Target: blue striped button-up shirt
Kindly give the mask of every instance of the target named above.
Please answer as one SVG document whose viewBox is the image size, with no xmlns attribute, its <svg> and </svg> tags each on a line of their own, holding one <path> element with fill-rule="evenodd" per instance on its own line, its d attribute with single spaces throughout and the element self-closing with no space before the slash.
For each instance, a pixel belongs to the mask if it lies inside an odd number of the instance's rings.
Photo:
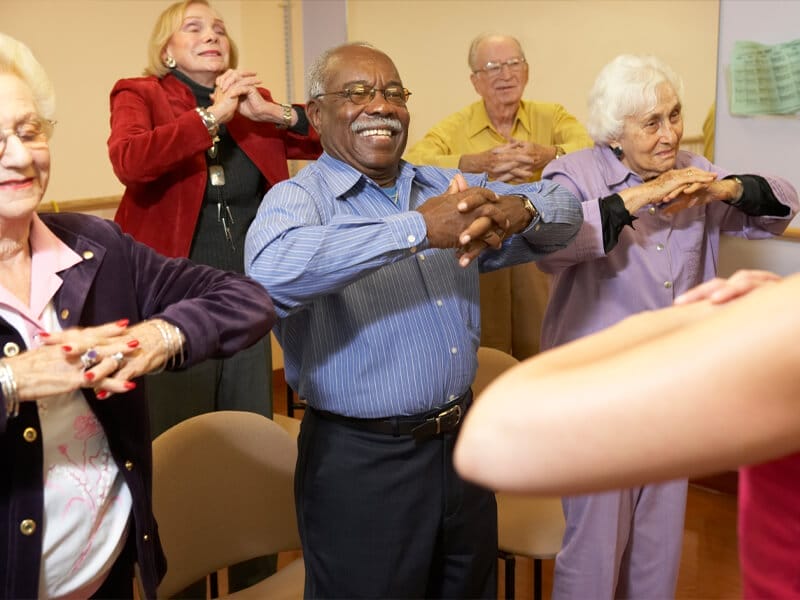
<svg viewBox="0 0 800 600">
<path fill-rule="evenodd" d="M 568 191 L 553 183 L 539 182 L 517 186 L 487 181 L 485 175 L 465 175 L 470 186 L 485 186 L 500 194 L 514 193 L 527 195 L 541 215 L 527 230 L 506 240 L 501 250 L 485 252 L 466 269 L 459 266 L 454 249 L 435 249 L 427 246 L 425 218 L 414 209 L 432 197 L 442 194 L 457 171 L 400 163 L 397 205 L 373 181 L 346 164 L 326 154 L 291 179 L 278 184 L 268 192 L 249 231 L 245 249 L 246 272 L 269 290 L 281 321 L 274 329 L 283 350 L 287 381 L 311 406 L 344 415 L 365 418 L 414 414 L 434 408 L 467 391 L 474 378 L 479 340 L 479 270 L 486 271 L 534 260 L 569 243 L 583 222 L 580 204 Z"/>
</svg>

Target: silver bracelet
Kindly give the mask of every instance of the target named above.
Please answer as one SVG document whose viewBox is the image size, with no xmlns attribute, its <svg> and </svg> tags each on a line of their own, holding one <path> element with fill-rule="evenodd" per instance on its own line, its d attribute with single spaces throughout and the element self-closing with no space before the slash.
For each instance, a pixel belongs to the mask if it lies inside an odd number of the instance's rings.
<svg viewBox="0 0 800 600">
<path fill-rule="evenodd" d="M 0 388 L 5 399 L 7 418 L 12 418 L 18 416 L 20 403 L 17 385 L 12 369 L 5 361 L 0 360 Z"/>
<path fill-rule="evenodd" d="M 195 110 L 198 113 L 212 140 L 215 140 L 219 132 L 219 125 L 215 116 L 205 108 L 201 107 L 196 107 Z"/>
<path fill-rule="evenodd" d="M 184 336 L 178 327 L 169 323 L 158 321 L 153 321 L 154 326 L 156 327 L 160 334 L 164 343 L 167 354 L 163 364 L 153 373 L 159 373 L 168 368 L 173 369 L 181 365 L 185 359 L 184 352 Z"/>
</svg>

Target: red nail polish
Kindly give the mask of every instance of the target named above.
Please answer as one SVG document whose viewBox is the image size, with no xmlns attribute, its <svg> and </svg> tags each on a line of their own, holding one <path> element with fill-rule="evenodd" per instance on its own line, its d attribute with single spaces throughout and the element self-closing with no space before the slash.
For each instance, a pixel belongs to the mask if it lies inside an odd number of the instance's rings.
<svg viewBox="0 0 800 600">
<path fill-rule="evenodd" d="M 116 326 L 123 328 L 127 327 L 129 323 L 129 319 L 121 319 L 116 322 Z"/>
<path fill-rule="evenodd" d="M 135 348 L 139 346 L 139 341 L 137 340 L 132 340 L 127 343 L 127 346 L 131 348 Z"/>
<path fill-rule="evenodd" d="M 137 386 L 135 382 L 131 381 L 127 381 L 122 385 L 128 390 L 132 390 L 136 388 Z"/>
<path fill-rule="evenodd" d="M 50 334 L 46 332 L 39 332 L 37 335 L 41 338 L 49 338 L 50 336 Z"/>
<path fill-rule="evenodd" d="M 65 345 L 61 347 L 63 351 L 68 353 L 71 352 L 73 348 L 72 347 L 68 345 Z"/>
<path fill-rule="evenodd" d="M 105 391 L 106 390 L 102 390 L 96 393 L 96 397 L 99 399 L 105 399 L 109 396 L 109 392 Z"/>
<path fill-rule="evenodd" d="M 84 378 L 88 381 L 93 381 L 95 378 L 95 374 L 89 371 L 88 371 L 84 373 Z"/>
</svg>

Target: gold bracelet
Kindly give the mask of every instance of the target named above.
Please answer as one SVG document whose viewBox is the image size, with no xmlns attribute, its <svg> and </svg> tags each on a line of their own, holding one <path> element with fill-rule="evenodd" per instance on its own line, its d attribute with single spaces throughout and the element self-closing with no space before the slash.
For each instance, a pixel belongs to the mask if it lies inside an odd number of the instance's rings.
<svg viewBox="0 0 800 600">
<path fill-rule="evenodd" d="M 292 119 L 293 115 L 292 106 L 289 104 L 280 104 L 282 111 L 282 115 L 283 123 L 275 125 L 278 129 L 288 129 L 292 124 Z"/>
</svg>

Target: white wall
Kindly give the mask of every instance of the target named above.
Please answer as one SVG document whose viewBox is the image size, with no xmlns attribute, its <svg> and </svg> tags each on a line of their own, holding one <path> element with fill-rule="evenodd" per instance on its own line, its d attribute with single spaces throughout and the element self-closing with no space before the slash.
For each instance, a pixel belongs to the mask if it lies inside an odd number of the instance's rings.
<svg viewBox="0 0 800 600">
<path fill-rule="evenodd" d="M 720 7 L 720 22 L 718 70 L 719 85 L 717 95 L 715 159 L 717 163 L 736 172 L 765 172 L 785 177 L 800 190 L 800 164 L 797 159 L 800 148 L 800 117 L 737 117 L 730 114 L 728 75 L 731 53 L 735 40 L 748 40 L 771 44 L 789 41 L 800 37 L 800 3 L 795 0 L 723 0 Z M 739 268 L 758 268 L 770 270 L 786 275 L 800 270 L 800 229 L 800 216 L 793 220 L 795 234 L 791 237 L 754 242 L 730 238 L 723 240 L 720 257 L 720 274 L 727 275 Z"/>
</svg>

